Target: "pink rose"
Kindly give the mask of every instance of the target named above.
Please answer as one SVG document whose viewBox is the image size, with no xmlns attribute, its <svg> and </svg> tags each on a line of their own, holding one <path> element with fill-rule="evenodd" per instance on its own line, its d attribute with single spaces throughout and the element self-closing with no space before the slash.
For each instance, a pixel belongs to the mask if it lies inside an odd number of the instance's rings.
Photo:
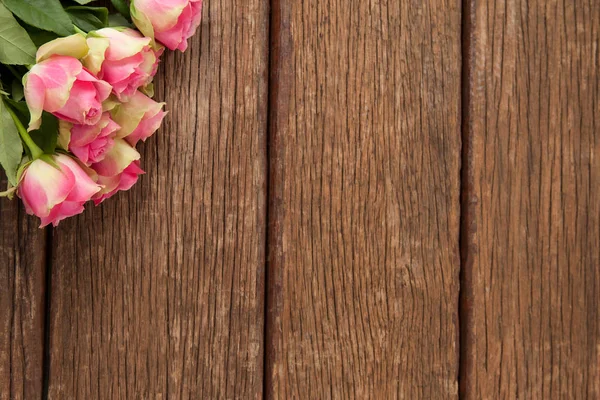
<svg viewBox="0 0 600 400">
<path fill-rule="evenodd" d="M 109 96 L 111 92 L 111 86 L 107 83 L 96 78 L 82 66 L 81 62 L 75 58 L 68 56 L 54 55 L 33 66 L 29 73 L 24 76 L 25 97 L 31 114 L 29 130 L 34 130 L 40 128 L 42 112 L 44 110 L 53 114 L 60 119 L 76 124 L 95 125 L 100 119 L 102 115 L 102 104 Z"/>
<path fill-rule="evenodd" d="M 131 97 L 129 102 L 117 105 L 111 112 L 112 117 L 115 122 L 122 127 L 117 133 L 117 137 L 126 139 L 125 140 L 134 147 L 140 139 L 144 141 L 154 133 L 159 128 L 166 113 L 162 109 L 165 103 L 158 103 L 142 93 L 138 91 Z"/>
<path fill-rule="evenodd" d="M 116 139 L 113 148 L 108 152 L 103 160 L 98 163 L 91 165 L 98 175 L 98 182 L 104 187 L 93 198 L 96 206 L 112 196 L 119 191 L 125 191 L 130 189 L 137 181 L 140 174 L 144 174 L 144 172 L 139 166 L 140 155 L 135 149 L 122 139 Z"/>
<path fill-rule="evenodd" d="M 202 4 L 202 0 L 132 0 L 131 6 L 132 16 L 134 22 L 138 28 L 144 35 L 155 39 L 161 42 L 167 47 L 172 50 L 178 49 L 183 52 L 187 49 L 187 39 L 193 36 L 201 21 Z"/>
<path fill-rule="evenodd" d="M 41 220 L 41 228 L 51 223 L 56 227 L 61 220 L 79 214 L 84 211 L 84 204 L 100 191 L 101 187 L 91 179 L 87 172 L 73 159 L 63 154 L 51 155 L 54 166 L 42 159 L 38 159 L 32 162 L 25 170 L 18 188 L 18 195 L 22 199 L 28 214 L 38 216 Z"/>
<path fill-rule="evenodd" d="M 159 58 L 164 49 L 156 51 L 150 46 L 152 39 L 144 37 L 138 32 L 132 29 L 117 30 L 111 27 L 89 33 L 87 40 L 89 48 L 89 53 L 83 60 L 83 65 L 99 78 L 109 83 L 112 87 L 115 94 L 121 101 L 125 101 L 139 89 L 143 88 L 150 84 L 157 71 Z"/>
<path fill-rule="evenodd" d="M 112 120 L 109 113 L 105 112 L 98 123 L 94 125 L 86 125 L 74 124 L 64 121 L 60 121 L 59 128 L 59 143 L 61 147 L 72 152 L 81 162 L 88 166 L 104 159 L 105 153 L 111 149 L 114 144 L 114 138 L 121 127 Z"/>
</svg>

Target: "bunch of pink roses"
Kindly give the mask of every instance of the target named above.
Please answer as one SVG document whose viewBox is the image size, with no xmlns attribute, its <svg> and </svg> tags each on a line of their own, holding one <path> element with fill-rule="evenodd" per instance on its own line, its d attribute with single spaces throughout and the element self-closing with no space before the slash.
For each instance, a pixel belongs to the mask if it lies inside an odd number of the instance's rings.
<svg viewBox="0 0 600 400">
<path fill-rule="evenodd" d="M 186 51 L 188 40 L 200 25 L 202 0 L 132 0 L 129 8 L 123 0 L 112 0 L 120 15 L 109 15 L 105 8 L 83 6 L 64 7 L 59 0 L 55 0 L 57 16 L 67 14 L 72 26 L 40 26 L 27 19 L 23 7 L 36 7 L 24 2 L 25 6 L 14 6 L 12 2 L 0 3 L 0 18 L 10 19 L 13 39 L 11 45 L 20 46 L 23 52 L 32 53 L 31 64 L 24 61 L 21 53 L 15 52 L 11 55 L 12 46 L 0 44 L 0 76 L 2 80 L 2 100 L 0 104 L 0 160 L 9 182 L 8 190 L 0 194 L 12 198 L 15 193 L 22 199 L 27 212 L 41 218 L 41 227 L 51 224 L 55 226 L 63 219 L 83 212 L 86 203 L 91 200 L 97 205 L 119 192 L 130 189 L 144 172 L 140 166 L 140 155 L 136 149 L 137 142 L 146 140 L 158 130 L 165 116 L 164 103 L 154 102 L 152 82 L 165 46 L 172 50 Z M 28 25 L 53 33 L 53 40 L 37 40 L 39 47 L 33 44 L 35 31 Z"/>
</svg>

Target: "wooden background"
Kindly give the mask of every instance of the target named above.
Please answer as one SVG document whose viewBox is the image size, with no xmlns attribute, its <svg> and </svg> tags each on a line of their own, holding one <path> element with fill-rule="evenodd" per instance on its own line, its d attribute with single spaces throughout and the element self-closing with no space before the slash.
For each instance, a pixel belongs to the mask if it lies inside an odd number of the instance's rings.
<svg viewBox="0 0 600 400">
<path fill-rule="evenodd" d="M 142 147 L 144 175 L 135 188 L 52 229 L 40 230 L 16 202 L 0 201 L 0 399 L 334 398 L 481 399 L 600 399 L 600 0 L 205 0 L 202 27 L 185 54 L 168 53 L 157 79 L 157 98 L 167 102 L 170 113 L 162 129 Z"/>
</svg>

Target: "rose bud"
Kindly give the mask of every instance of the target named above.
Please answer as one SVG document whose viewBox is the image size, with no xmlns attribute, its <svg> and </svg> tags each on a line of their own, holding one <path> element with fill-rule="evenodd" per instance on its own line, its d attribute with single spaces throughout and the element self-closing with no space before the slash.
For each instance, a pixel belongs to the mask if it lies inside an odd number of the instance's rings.
<svg viewBox="0 0 600 400">
<path fill-rule="evenodd" d="M 117 133 L 117 137 L 126 139 L 130 145 L 135 146 L 139 140 L 145 141 L 149 137 L 159 128 L 166 113 L 162 109 L 165 103 L 158 103 L 142 93 L 138 91 L 131 98 L 129 102 L 117 105 L 111 112 L 112 118 L 121 128 Z"/>
<path fill-rule="evenodd" d="M 132 18 L 137 27 L 144 35 L 155 39 L 161 42 L 167 47 L 172 50 L 178 49 L 183 52 L 188 48 L 187 39 L 193 36 L 201 21 L 202 4 L 202 0 L 132 0 L 131 7 L 131 11 Z"/>
<path fill-rule="evenodd" d="M 23 79 L 24 83 L 24 93 L 31 116 L 29 130 L 34 130 L 40 128 L 42 112 L 44 110 L 53 114 L 60 119 L 76 124 L 95 125 L 102 116 L 102 102 L 108 98 L 111 92 L 111 86 L 107 83 L 98 79 L 85 69 L 77 58 L 67 56 L 54 55 L 33 66 Z"/>
<path fill-rule="evenodd" d="M 60 121 L 59 126 L 59 136 L 58 140 L 59 144 L 63 149 L 71 151 L 81 162 L 88 166 L 103 160 L 106 152 L 110 150 L 114 144 L 114 140 L 116 133 L 121 127 L 111 119 L 109 112 L 105 112 L 98 123 L 94 125 L 85 125 L 75 124 L 65 121 Z"/>
<path fill-rule="evenodd" d="M 136 92 L 138 88 L 143 88 L 150 84 L 157 71 L 159 58 L 164 49 L 156 51 L 150 46 L 152 39 L 143 36 L 138 32 L 132 29 L 119 30 L 112 28 L 105 28 L 89 33 L 87 41 L 90 51 L 83 61 L 84 66 L 99 78 L 107 82 L 113 87 L 113 91 L 119 100 L 125 101 Z"/>
<path fill-rule="evenodd" d="M 34 161 L 25 169 L 17 191 L 18 195 L 22 199 L 28 214 L 38 216 L 41 220 L 41 228 L 51 223 L 56 227 L 61 220 L 79 214 L 84 211 L 84 203 L 88 201 L 102 189 L 75 160 L 66 155 L 57 154 L 50 157 L 52 164 L 41 158 Z"/>
<path fill-rule="evenodd" d="M 144 172 L 139 166 L 140 155 L 135 149 L 122 139 L 116 139 L 113 148 L 106 154 L 104 159 L 98 163 L 91 165 L 98 175 L 98 182 L 104 187 L 93 198 L 96 206 L 112 196 L 119 191 L 125 191 L 130 189 L 137 181 L 140 174 L 144 174 Z"/>
</svg>

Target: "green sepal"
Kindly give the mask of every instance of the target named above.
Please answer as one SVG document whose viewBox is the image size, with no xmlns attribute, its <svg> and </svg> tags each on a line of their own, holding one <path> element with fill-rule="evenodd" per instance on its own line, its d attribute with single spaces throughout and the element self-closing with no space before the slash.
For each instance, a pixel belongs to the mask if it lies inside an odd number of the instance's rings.
<svg viewBox="0 0 600 400">
<path fill-rule="evenodd" d="M 44 155 L 40 156 L 40 160 L 41 160 L 47 163 L 55 168 L 60 171 L 62 171 L 62 170 L 58 164 L 53 160 L 52 155 L 46 154 L 42 154 Z"/>
<path fill-rule="evenodd" d="M 24 157 L 17 171 L 16 178 L 17 186 L 19 185 L 22 179 L 25 169 L 34 161 L 27 158 L 29 157 Z"/>
</svg>

